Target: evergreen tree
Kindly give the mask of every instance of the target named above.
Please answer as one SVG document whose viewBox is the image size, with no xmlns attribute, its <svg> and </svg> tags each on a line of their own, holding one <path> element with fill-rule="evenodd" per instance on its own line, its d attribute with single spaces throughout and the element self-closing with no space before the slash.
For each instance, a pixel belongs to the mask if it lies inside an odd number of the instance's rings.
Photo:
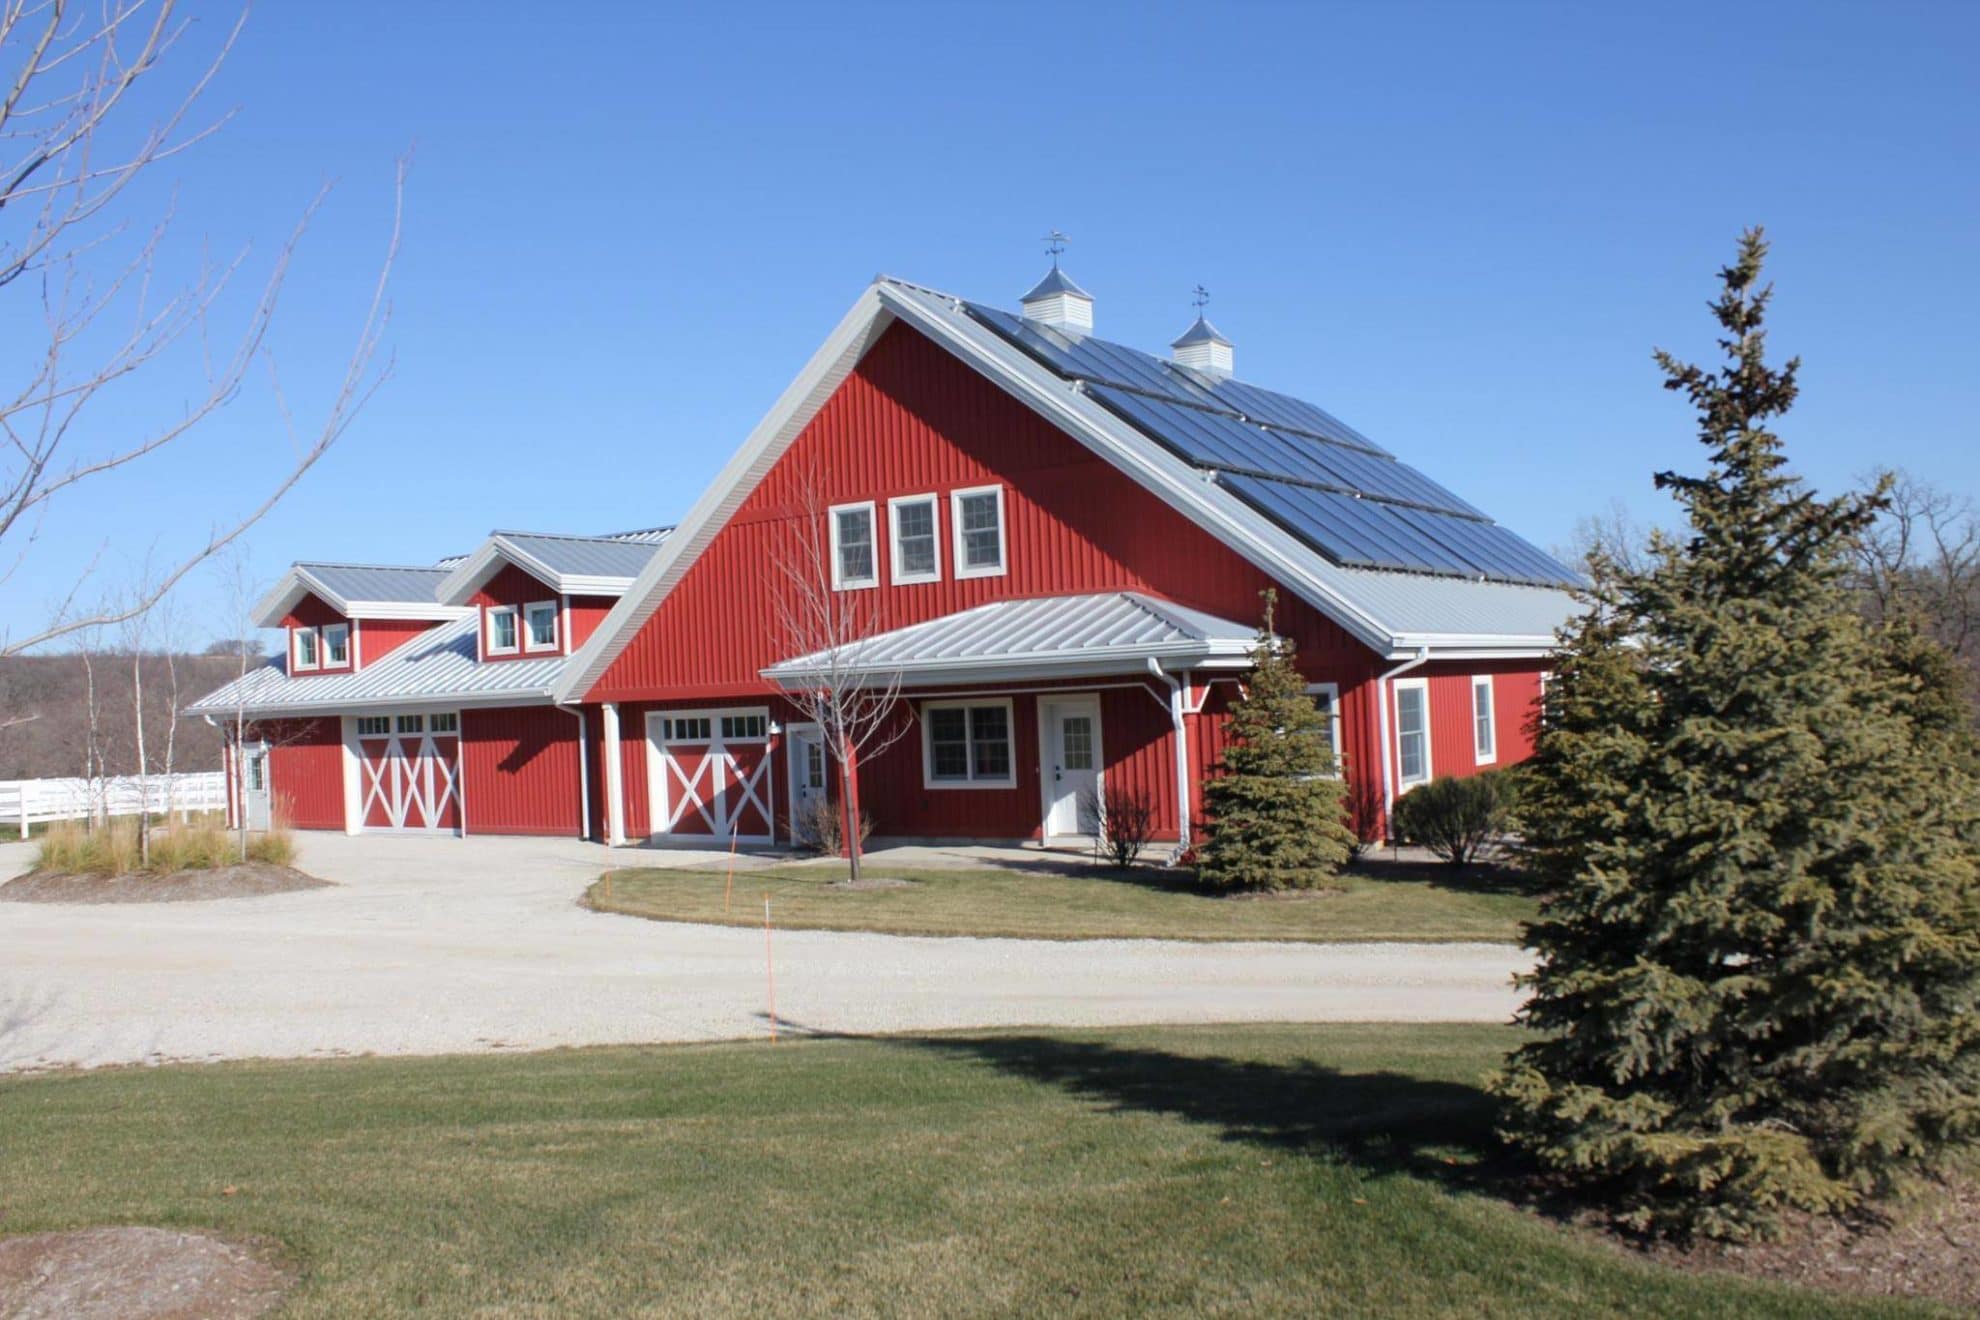
<svg viewBox="0 0 1980 1320">
<path fill-rule="evenodd" d="M 1244 694 L 1232 709 L 1221 775 L 1204 787 L 1209 823 L 1199 873 L 1206 882 L 1227 889 L 1314 888 L 1328 882 L 1353 854 L 1356 840 L 1347 823 L 1345 787 L 1329 743 L 1329 721 L 1305 691 L 1305 682 L 1295 666 L 1292 645 L 1274 634 L 1275 592 L 1265 591 L 1265 615 Z"/>
<path fill-rule="evenodd" d="M 1886 1192 L 1980 1134 L 1980 849 L 1973 735 L 1957 708 L 1957 676 L 1938 649 L 1910 629 L 1874 630 L 1860 619 L 1844 582 L 1844 556 L 1875 511 L 1878 495 L 1819 501 L 1783 470 L 1782 445 L 1767 425 L 1794 402 L 1796 362 L 1775 371 L 1764 362 L 1763 239 L 1746 233 L 1714 307 L 1728 361 L 1712 372 L 1657 354 L 1668 387 L 1691 398 L 1710 457 L 1706 476 L 1657 475 L 1689 520 L 1685 540 L 1658 539 L 1640 571 L 1591 560 L 1590 610 L 1566 630 L 1530 774 L 1525 814 L 1533 860 L 1553 895 L 1527 933 L 1539 959 L 1523 1021 L 1545 1035 L 1518 1050 L 1490 1084 L 1504 1104 L 1504 1134 L 1552 1169 L 1611 1198 L 1623 1222 L 1642 1228 L 1736 1238 L 1769 1231 L 1783 1206 L 1829 1213 Z"/>
</svg>

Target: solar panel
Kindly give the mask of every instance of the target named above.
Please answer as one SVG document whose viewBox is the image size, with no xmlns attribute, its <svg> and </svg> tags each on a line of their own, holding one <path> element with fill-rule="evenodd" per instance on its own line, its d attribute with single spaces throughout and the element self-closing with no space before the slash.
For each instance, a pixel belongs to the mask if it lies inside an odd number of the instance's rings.
<svg viewBox="0 0 1980 1320">
<path fill-rule="evenodd" d="M 1353 445 L 1387 457 L 1389 452 L 1357 431 L 1317 407 L 1295 398 L 1232 379 L 1212 384 L 1210 391 L 1221 404 L 1253 420 L 1301 431 L 1341 443 Z"/>
</svg>

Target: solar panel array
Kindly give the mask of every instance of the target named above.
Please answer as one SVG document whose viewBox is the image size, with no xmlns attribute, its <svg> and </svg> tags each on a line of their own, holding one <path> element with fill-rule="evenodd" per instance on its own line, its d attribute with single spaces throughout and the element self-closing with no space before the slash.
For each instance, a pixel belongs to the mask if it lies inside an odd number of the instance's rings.
<svg viewBox="0 0 1980 1320">
<path fill-rule="evenodd" d="M 1322 410 L 1287 395 L 1185 369 L 1134 349 L 1086 336 L 1071 336 L 996 309 L 967 304 L 972 315 L 1057 374 L 1080 383 L 1090 397 L 1191 465 L 1212 474 L 1218 484 L 1330 560 L 1343 565 L 1546 585 L 1573 585 L 1577 580 L 1557 562 L 1452 493 Z"/>
</svg>

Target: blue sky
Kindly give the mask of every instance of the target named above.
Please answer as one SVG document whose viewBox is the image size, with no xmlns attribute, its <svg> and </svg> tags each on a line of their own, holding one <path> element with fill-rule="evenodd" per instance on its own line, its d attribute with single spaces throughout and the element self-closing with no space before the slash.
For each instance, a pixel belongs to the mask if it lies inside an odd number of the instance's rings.
<svg viewBox="0 0 1980 1320">
<path fill-rule="evenodd" d="M 134 217 L 178 198 L 167 271 L 249 242 L 255 278 L 318 185 L 337 182 L 294 268 L 272 346 L 304 420 L 318 409 L 354 334 L 387 227 L 393 157 L 416 143 L 390 337 L 396 374 L 341 445 L 252 537 L 253 567 L 265 579 L 295 557 L 420 562 L 471 548 L 490 527 L 602 532 L 677 518 L 878 270 L 1009 306 L 1046 265 L 1036 237 L 1054 225 L 1073 235 L 1066 267 L 1096 296 L 1098 332 L 1158 352 L 1188 323 L 1190 286 L 1204 282 L 1245 377 L 1315 400 L 1542 545 L 1565 543 L 1576 520 L 1621 498 L 1644 520 L 1664 514 L 1649 473 L 1700 462 L 1685 407 L 1660 389 L 1650 349 L 1709 355 L 1712 276 L 1744 224 L 1766 223 L 1774 242 L 1775 348 L 1804 357 L 1804 399 L 1785 429 L 1797 468 L 1827 489 L 1882 461 L 1962 491 L 1978 491 L 1980 131 L 1980 9 L 1970 5 L 735 6 L 268 4 L 254 13 L 208 104 L 237 118 L 130 200 Z M 183 450 L 78 494 L 51 521 L 0 608 L 27 613 L 58 595 L 102 546 L 106 586 L 258 498 L 286 453 L 266 391 L 257 388 Z M 195 392 L 169 371 L 130 385 L 79 445 L 96 445 Z M 223 591 L 202 580 L 179 610 L 196 642 L 226 630 Z M 215 6 L 188 40 L 183 68 L 217 39 L 231 11 Z M 0 352 L 29 352 L 33 330 L 19 312 L 0 322 Z"/>
</svg>

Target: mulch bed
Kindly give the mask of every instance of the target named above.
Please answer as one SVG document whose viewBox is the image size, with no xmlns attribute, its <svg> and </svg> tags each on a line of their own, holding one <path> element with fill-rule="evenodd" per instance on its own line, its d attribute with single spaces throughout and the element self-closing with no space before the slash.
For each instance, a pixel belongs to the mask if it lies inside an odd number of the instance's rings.
<svg viewBox="0 0 1980 1320">
<path fill-rule="evenodd" d="M 27 902 L 85 904 L 174 902 L 248 897 L 328 887 L 329 883 L 288 867 L 259 862 L 249 862 L 220 868 L 159 874 L 136 873 L 116 876 L 31 872 L 0 884 L 0 902 Z"/>
<path fill-rule="evenodd" d="M 62 1317 L 75 1320 L 239 1320 L 262 1316 L 274 1308 L 293 1284 L 294 1276 L 265 1245 L 228 1240 L 214 1235 L 128 1225 L 0 1238 L 0 1313 L 12 1318 Z"/>
</svg>

